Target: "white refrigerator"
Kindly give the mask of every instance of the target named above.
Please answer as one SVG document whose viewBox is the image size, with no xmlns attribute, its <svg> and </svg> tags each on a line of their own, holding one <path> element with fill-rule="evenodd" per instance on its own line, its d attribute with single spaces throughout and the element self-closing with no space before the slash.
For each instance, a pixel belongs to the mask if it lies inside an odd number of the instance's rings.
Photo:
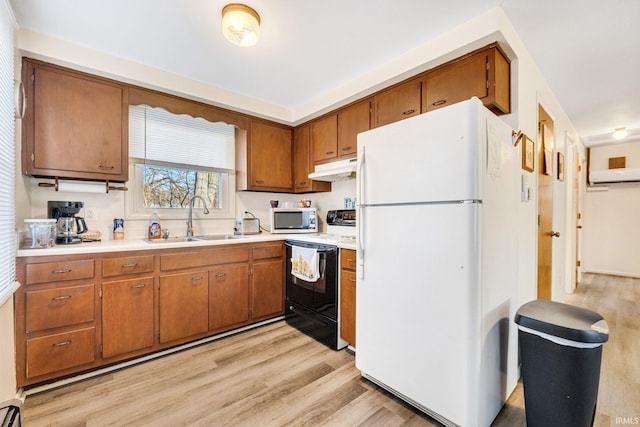
<svg viewBox="0 0 640 427">
<path fill-rule="evenodd" d="M 362 133 L 358 137 L 358 162 L 357 177 L 358 225 L 356 315 L 356 365 L 364 377 L 388 390 L 446 425 L 471 426 L 489 426 L 517 384 L 517 331 L 513 321 L 517 305 L 518 267 L 518 215 L 521 193 L 520 149 L 512 144 L 511 128 L 483 106 L 476 97 L 467 101 Z"/>
</svg>

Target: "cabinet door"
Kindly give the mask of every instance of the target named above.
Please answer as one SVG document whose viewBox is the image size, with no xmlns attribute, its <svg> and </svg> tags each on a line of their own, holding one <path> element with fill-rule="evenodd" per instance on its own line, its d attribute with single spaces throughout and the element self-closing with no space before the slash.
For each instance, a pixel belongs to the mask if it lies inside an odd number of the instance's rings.
<svg viewBox="0 0 640 427">
<path fill-rule="evenodd" d="M 311 126 L 311 143 L 314 163 L 321 163 L 324 161 L 336 158 L 338 156 L 337 129 L 337 114 L 333 114 L 313 122 Z"/>
<path fill-rule="evenodd" d="M 159 308 L 160 342 L 164 343 L 208 332 L 208 307 L 209 303 L 208 292 L 208 270 L 180 274 L 160 276 Z"/>
<path fill-rule="evenodd" d="M 486 107 L 498 114 L 510 112 L 510 70 L 509 63 L 496 46 L 473 54 L 468 57 L 452 63 L 430 73 L 425 76 L 423 87 L 423 112 L 431 111 L 449 105 L 466 100 L 474 96 L 480 99 Z"/>
<path fill-rule="evenodd" d="M 304 125 L 294 129 L 293 145 L 294 155 L 293 165 L 294 183 L 294 190 L 297 194 L 299 192 L 322 191 L 331 191 L 331 183 L 327 182 L 310 180 L 308 177 L 309 173 L 313 171 L 313 162 L 311 158 L 310 143 L 310 125 Z"/>
<path fill-rule="evenodd" d="M 284 262 L 281 258 L 277 260 L 254 263 L 253 266 L 252 289 L 252 320 L 259 320 L 271 316 L 279 315 L 284 313 Z"/>
<path fill-rule="evenodd" d="M 31 102 L 27 104 L 28 111 L 25 124 L 27 142 L 25 146 L 31 148 L 25 157 L 26 162 L 25 169 L 28 174 L 91 179 L 108 179 L 118 181 L 127 181 L 126 155 L 128 148 L 128 111 L 124 108 L 126 104 L 124 87 L 111 83 L 71 72 L 35 66 L 29 79 Z"/>
<path fill-rule="evenodd" d="M 225 266 L 217 267 L 209 271 L 209 330 L 220 330 L 249 321 L 249 268 L 246 263 L 245 265 Z"/>
<path fill-rule="evenodd" d="M 250 143 L 250 165 L 249 170 L 251 186 L 255 189 L 266 189 L 270 188 L 291 190 L 293 186 L 292 171 L 292 135 L 291 130 L 261 123 L 253 122 L 251 126 Z"/>
<path fill-rule="evenodd" d="M 340 297 L 340 336 L 354 347 L 356 344 L 356 272 L 342 269 L 341 272 Z"/>
<path fill-rule="evenodd" d="M 414 116 L 421 113 L 421 83 L 420 79 L 415 79 L 391 88 L 380 93 L 375 96 L 375 126 L 378 127 Z"/>
<path fill-rule="evenodd" d="M 153 326 L 154 301 L 153 277 L 103 283 L 102 312 L 103 358 L 107 358 L 153 346 L 154 341 Z"/>
<path fill-rule="evenodd" d="M 338 113 L 338 155 L 341 157 L 355 157 L 357 150 L 357 135 L 362 132 L 369 130 L 371 127 L 370 119 L 371 101 L 367 100 L 348 107 Z"/>
<path fill-rule="evenodd" d="M 485 55 L 479 55 L 445 67 L 428 74 L 425 79 L 424 102 L 423 103 L 425 111 L 430 111 L 468 99 L 474 96 L 478 97 L 482 101 L 488 96 L 487 77 L 487 61 Z"/>
</svg>

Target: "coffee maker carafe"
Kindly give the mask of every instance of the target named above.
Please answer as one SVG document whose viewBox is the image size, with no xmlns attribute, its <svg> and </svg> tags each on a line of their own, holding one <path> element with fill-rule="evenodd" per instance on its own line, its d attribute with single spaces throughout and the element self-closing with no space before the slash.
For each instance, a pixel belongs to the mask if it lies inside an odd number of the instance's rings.
<svg viewBox="0 0 640 427">
<path fill-rule="evenodd" d="M 81 243 L 82 239 L 79 235 L 87 231 L 86 223 L 83 217 L 75 216 L 83 208 L 83 202 L 55 201 L 48 201 L 48 212 L 49 218 L 53 218 L 57 220 L 56 227 L 56 244 L 72 244 Z"/>
</svg>

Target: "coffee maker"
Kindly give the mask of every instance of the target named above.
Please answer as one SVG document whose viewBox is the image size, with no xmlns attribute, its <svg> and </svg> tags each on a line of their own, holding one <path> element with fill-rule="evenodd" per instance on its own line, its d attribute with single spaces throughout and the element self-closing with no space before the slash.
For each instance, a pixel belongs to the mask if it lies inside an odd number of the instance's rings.
<svg viewBox="0 0 640 427">
<path fill-rule="evenodd" d="M 86 223 L 83 217 L 75 216 L 83 208 L 83 202 L 59 201 L 48 201 L 48 212 L 49 218 L 57 219 L 56 228 L 56 244 L 72 244 L 81 243 L 82 239 L 79 235 L 87 231 Z"/>
</svg>

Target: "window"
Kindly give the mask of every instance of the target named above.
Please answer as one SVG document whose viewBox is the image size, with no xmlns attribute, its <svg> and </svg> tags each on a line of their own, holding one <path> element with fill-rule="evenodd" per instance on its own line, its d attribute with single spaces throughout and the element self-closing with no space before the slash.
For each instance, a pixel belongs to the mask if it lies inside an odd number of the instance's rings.
<svg viewBox="0 0 640 427">
<path fill-rule="evenodd" d="M 15 236 L 15 155 L 14 128 L 15 124 L 14 113 L 14 45 L 13 38 L 15 23 L 8 1 L 0 1 L 0 306 L 10 299 L 15 289 L 15 257 L 16 253 Z"/>
<path fill-rule="evenodd" d="M 209 122 L 201 118 L 174 114 L 162 109 L 145 106 L 129 106 L 129 122 L 130 191 L 127 197 L 127 218 L 147 218 L 153 210 L 159 210 L 162 217 L 170 219 L 184 218 L 184 210 L 193 196 L 197 195 L 205 199 L 211 214 L 204 218 L 232 218 L 234 212 L 235 190 L 234 184 L 235 150 L 235 129 L 232 125 Z M 202 207 L 202 203 L 197 199 L 194 207 Z"/>
</svg>

